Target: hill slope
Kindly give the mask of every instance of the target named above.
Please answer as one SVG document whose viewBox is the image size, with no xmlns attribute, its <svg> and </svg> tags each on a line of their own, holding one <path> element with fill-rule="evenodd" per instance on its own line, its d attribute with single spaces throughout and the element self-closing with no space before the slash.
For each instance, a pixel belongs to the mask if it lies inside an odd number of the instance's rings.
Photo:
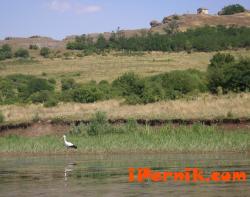
<svg viewBox="0 0 250 197">
<path fill-rule="evenodd" d="M 228 26 L 233 25 L 250 27 L 250 12 L 241 13 L 232 15 L 208 15 L 186 14 L 177 17 L 174 15 L 163 18 L 163 23 L 160 23 L 156 26 L 149 29 L 125 30 L 120 31 L 127 37 L 136 35 L 140 35 L 148 32 L 159 33 L 164 33 L 164 29 L 173 21 L 176 21 L 179 27 L 180 31 L 185 31 L 190 28 L 201 27 L 207 25 L 212 26 L 221 25 Z M 29 38 L 11 38 L 4 40 L 0 40 L 0 46 L 4 44 L 8 44 L 15 48 L 23 47 L 24 48 L 28 48 L 30 44 L 34 44 L 40 47 L 47 47 L 57 49 L 65 48 L 66 44 L 70 41 L 74 40 L 75 36 L 69 36 L 64 39 L 60 41 L 51 38 L 45 37 L 34 36 Z M 110 37 L 111 33 L 106 31 L 103 36 L 107 39 Z M 98 37 L 99 33 L 88 34 L 95 39 Z"/>
<path fill-rule="evenodd" d="M 185 14 L 181 16 L 178 16 L 174 15 L 166 17 L 163 19 L 163 23 L 159 23 L 156 27 L 153 27 L 149 30 L 152 32 L 156 32 L 163 33 L 165 28 L 173 21 L 175 20 L 179 26 L 180 31 L 185 31 L 190 28 L 192 28 L 201 27 L 206 25 L 211 26 L 223 25 L 224 26 L 229 26 L 233 25 L 250 27 L 250 13 L 248 12 L 243 12 L 245 13 L 241 13 L 232 15 L 205 15 L 189 14 Z"/>
</svg>

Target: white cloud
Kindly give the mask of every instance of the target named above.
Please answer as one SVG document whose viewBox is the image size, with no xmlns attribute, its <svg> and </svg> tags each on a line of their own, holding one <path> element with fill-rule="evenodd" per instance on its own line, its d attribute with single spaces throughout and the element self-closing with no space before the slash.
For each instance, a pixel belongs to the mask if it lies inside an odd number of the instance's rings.
<svg viewBox="0 0 250 197">
<path fill-rule="evenodd" d="M 92 13 L 98 12 L 102 10 L 102 7 L 97 5 L 86 5 L 82 3 L 77 3 L 76 1 L 72 0 L 51 0 L 48 6 L 50 10 L 61 12 L 72 12 L 77 14 Z"/>
<path fill-rule="evenodd" d="M 82 5 L 80 6 L 78 6 L 76 11 L 78 11 L 76 12 L 80 14 L 83 13 L 93 13 L 101 11 L 102 8 L 100 6 L 94 5 L 85 5 L 87 6 Z"/>
<path fill-rule="evenodd" d="M 63 12 L 70 10 L 72 7 L 69 1 L 62 1 L 58 0 L 54 0 L 49 3 L 49 7 L 51 10 Z"/>
</svg>

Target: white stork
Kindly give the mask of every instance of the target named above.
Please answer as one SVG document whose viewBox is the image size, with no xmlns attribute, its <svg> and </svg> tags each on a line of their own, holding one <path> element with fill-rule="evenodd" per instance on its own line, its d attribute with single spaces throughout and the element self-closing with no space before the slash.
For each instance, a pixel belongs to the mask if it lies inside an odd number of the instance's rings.
<svg viewBox="0 0 250 197">
<path fill-rule="evenodd" d="M 77 146 L 72 143 L 67 141 L 66 138 L 65 134 L 63 137 L 64 139 L 64 143 L 65 147 L 70 148 L 77 149 Z"/>
</svg>

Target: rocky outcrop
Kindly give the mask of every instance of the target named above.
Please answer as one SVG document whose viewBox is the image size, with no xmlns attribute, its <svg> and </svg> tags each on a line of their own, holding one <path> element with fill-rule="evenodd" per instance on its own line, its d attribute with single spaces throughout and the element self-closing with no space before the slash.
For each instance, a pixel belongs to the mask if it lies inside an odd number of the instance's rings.
<svg viewBox="0 0 250 197">
<path fill-rule="evenodd" d="M 152 27 L 156 27 L 162 25 L 162 23 L 158 22 L 160 21 L 154 20 L 150 22 L 151 29 Z"/>
</svg>

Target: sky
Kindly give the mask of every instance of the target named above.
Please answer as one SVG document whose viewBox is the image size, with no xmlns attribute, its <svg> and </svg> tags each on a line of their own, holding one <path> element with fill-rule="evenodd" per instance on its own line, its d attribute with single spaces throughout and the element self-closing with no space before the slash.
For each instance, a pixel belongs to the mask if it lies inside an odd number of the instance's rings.
<svg viewBox="0 0 250 197">
<path fill-rule="evenodd" d="M 250 0 L 0 0 L 0 39 L 10 36 L 11 37 L 28 37 L 34 35 L 47 36 L 56 39 L 62 39 L 70 35 L 78 35 L 99 32 L 97 33 L 114 31 L 119 27 L 122 29 L 128 29 L 145 28 L 149 27 L 149 22 L 155 19 L 161 21 L 166 16 L 174 14 L 196 13 L 197 8 L 202 7 L 208 8 L 211 14 L 215 14 L 226 5 L 234 4 L 238 3 L 250 10 Z"/>
</svg>

